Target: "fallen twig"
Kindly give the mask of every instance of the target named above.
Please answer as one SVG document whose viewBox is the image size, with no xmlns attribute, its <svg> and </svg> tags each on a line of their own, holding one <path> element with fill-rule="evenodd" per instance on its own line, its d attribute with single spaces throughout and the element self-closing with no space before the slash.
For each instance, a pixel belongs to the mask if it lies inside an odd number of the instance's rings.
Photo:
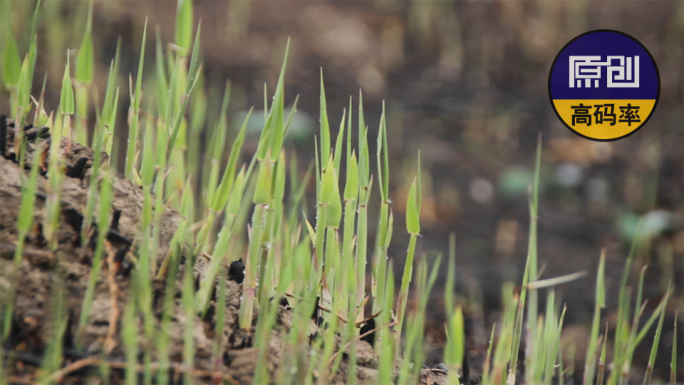
<svg viewBox="0 0 684 385">
<path fill-rule="evenodd" d="M 377 317 L 381 314 L 382 310 L 381 308 L 379 311 L 373 314 L 367 318 L 357 322 L 356 323 L 355 325 L 358 327 L 365 323 Z"/>
<path fill-rule="evenodd" d="M 8 382 L 12 384 L 28 384 L 26 385 L 34 384 L 34 381 L 24 379 L 20 377 L 16 376 L 9 376 L 8 378 Z"/>
<path fill-rule="evenodd" d="M 363 320 L 356 322 L 355 325 L 357 327 L 377 317 L 382 311 L 383 310 L 379 310 L 377 313 L 373 314 L 367 318 Z M 319 309 L 332 314 L 332 310 L 324 306 L 319 303 L 318 306 Z M 337 316 L 342 322 L 347 323 L 348 323 L 348 319 L 344 316 L 338 313 Z"/>
<path fill-rule="evenodd" d="M 332 365 L 337 355 L 345 350 L 350 346 L 352 342 L 356 340 L 360 340 L 365 337 L 379 330 L 384 327 L 390 327 L 394 326 L 398 324 L 396 320 L 384 326 L 380 326 L 370 330 L 360 335 L 355 337 L 350 341 L 345 344 L 345 345 L 332 355 L 328 362 L 328 366 Z"/>
<path fill-rule="evenodd" d="M 332 314 L 332 310 L 320 304 L 320 302 L 319 301 L 318 307 L 319 309 Z M 347 323 L 348 321 L 348 319 L 344 316 L 338 313 L 337 316 L 342 322 Z"/>
<path fill-rule="evenodd" d="M 88 366 L 99 366 L 104 365 L 110 368 L 124 370 L 128 367 L 126 362 L 101 361 L 97 356 L 91 356 L 86 358 L 76 361 L 53 373 L 47 378 L 46 382 L 58 382 L 64 377 L 73 372 Z M 170 363 L 168 366 L 157 363 L 151 363 L 150 368 L 153 372 L 163 368 L 169 368 L 180 373 L 191 372 L 196 377 L 215 377 L 218 373 L 224 381 L 233 384 L 239 384 L 230 374 L 214 370 L 199 370 L 192 368 L 190 370 L 181 363 Z M 135 371 L 141 372 L 145 369 L 144 365 L 138 364 Z"/>
<path fill-rule="evenodd" d="M 92 356 L 76 361 L 53 373 L 46 379 L 45 383 L 60 382 L 62 378 L 70 373 L 78 370 L 84 367 L 96 365 L 99 361 L 98 357 Z"/>
</svg>

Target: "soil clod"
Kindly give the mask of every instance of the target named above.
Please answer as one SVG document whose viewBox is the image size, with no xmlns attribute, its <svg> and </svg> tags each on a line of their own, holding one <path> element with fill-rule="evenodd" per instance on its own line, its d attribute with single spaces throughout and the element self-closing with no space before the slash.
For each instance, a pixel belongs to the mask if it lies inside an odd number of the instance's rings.
<svg viewBox="0 0 684 385">
<path fill-rule="evenodd" d="M 239 284 L 242 284 L 244 280 L 245 266 L 241 259 L 231 262 L 229 269 L 228 276 L 229 280 L 233 281 Z"/>
<path fill-rule="evenodd" d="M 84 179 L 83 178 L 84 174 L 86 165 L 89 159 L 85 157 L 81 157 L 74 166 L 67 167 L 67 170 L 66 175 L 72 178 Z"/>
</svg>

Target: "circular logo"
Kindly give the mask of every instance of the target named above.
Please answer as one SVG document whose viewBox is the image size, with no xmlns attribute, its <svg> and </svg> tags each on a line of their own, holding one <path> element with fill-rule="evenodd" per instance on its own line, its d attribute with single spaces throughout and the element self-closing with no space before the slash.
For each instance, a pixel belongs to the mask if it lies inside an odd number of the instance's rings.
<svg viewBox="0 0 684 385">
<path fill-rule="evenodd" d="M 556 57 L 550 70 L 548 86 L 551 103 L 557 116 L 571 131 L 584 138 L 596 141 L 613 141 L 629 136 L 643 126 L 653 114 L 659 98 L 660 88 L 660 77 L 655 61 L 649 52 L 639 41 L 624 33 L 611 30 L 594 30 L 576 37 L 563 47 Z"/>
</svg>

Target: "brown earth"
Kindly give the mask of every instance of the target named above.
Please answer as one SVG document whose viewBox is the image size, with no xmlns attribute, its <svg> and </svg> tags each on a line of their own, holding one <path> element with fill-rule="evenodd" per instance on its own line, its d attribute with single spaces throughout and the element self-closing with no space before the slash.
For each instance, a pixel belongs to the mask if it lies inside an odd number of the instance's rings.
<svg viewBox="0 0 684 385">
<path fill-rule="evenodd" d="M 93 235 L 88 242 L 81 242 L 79 233 L 86 204 L 93 156 L 92 149 L 74 143 L 68 152 L 62 142 L 67 174 L 63 182 L 61 213 L 57 235 L 58 246 L 55 252 L 49 250 L 41 231 L 48 181 L 41 169 L 37 189 L 32 230 L 27 236 L 22 260 L 17 269 L 14 260 L 17 231 L 16 227 L 21 201 L 21 172 L 12 151 L 0 157 L 0 286 L 4 294 L 16 289 L 10 336 L 2 346 L 3 360 L 8 359 L 9 383 L 33 383 L 38 377 L 43 355 L 52 336 L 54 325 L 55 288 L 63 289 L 68 322 L 62 343 L 63 355 L 62 370 L 55 378 L 61 383 L 72 384 L 85 382 L 88 377 L 96 374 L 104 359 L 110 370 L 109 379 L 113 384 L 124 380 L 125 352 L 121 338 L 121 325 L 124 309 L 130 296 L 134 240 L 143 205 L 142 189 L 116 173 L 112 209 L 121 213 L 118 225 L 112 224 L 106 240 L 106 262 L 98 276 L 87 324 L 79 335 L 78 321 L 91 270 L 91 262 L 94 252 Z M 251 383 L 258 350 L 252 347 L 253 326 L 248 332 L 238 328 L 238 316 L 242 284 L 229 279 L 227 289 L 224 333 L 220 338 L 225 349 L 220 363 L 212 362 L 216 298 L 212 302 L 204 320 L 195 315 L 194 326 L 195 365 L 192 371 L 194 383 L 214 383 L 220 378 L 229 383 Z M 173 314 L 168 332 L 171 338 L 169 356 L 172 361 L 174 383 L 179 383 L 187 370 L 181 366 L 186 315 L 181 302 L 182 280 L 189 259 L 182 258 L 177 276 Z M 287 354 L 282 349 L 284 336 L 292 326 L 292 309 L 281 305 L 269 345 L 269 369 L 276 377 L 279 362 Z M 371 345 L 367 341 L 356 340 L 359 384 L 376 384 L 378 359 Z M 183 219 L 177 211 L 167 208 L 162 215 L 159 256 L 165 255 L 178 224 Z M 166 280 L 158 279 L 153 282 L 155 328 L 160 328 Z M 446 376 L 442 370 L 423 369 L 422 384 L 446 384 Z M 209 256 L 203 254 L 195 258 L 194 275 L 196 285 L 203 276 Z M 346 383 L 347 361 L 345 357 L 332 383 L 339 384 Z M 38 145 L 30 141 L 27 146 L 27 167 L 32 164 Z M 138 351 L 143 352 L 151 348 L 140 336 Z M 310 320 L 309 337 L 318 332 L 317 324 Z M 10 121 L 7 143 L 13 143 L 14 131 Z M 143 320 L 136 316 L 138 331 L 143 329 Z M 81 337 L 80 349 L 75 346 L 76 335 Z M 74 171 L 80 159 L 84 169 Z"/>
</svg>

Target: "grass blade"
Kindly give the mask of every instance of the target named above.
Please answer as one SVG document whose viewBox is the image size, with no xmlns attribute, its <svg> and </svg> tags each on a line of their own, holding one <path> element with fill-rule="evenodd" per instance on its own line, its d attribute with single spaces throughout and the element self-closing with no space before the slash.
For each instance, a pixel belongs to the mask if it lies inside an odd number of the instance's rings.
<svg viewBox="0 0 684 385">
<path fill-rule="evenodd" d="M 664 306 L 660 312 L 660 316 L 654 339 L 652 346 L 651 352 L 649 358 L 646 372 L 644 380 L 644 385 L 650 385 L 651 381 L 652 374 L 657 354 L 658 346 L 660 341 L 665 313 L 666 308 Z"/>
<path fill-rule="evenodd" d="M 191 0 L 179 0 L 177 8 L 175 36 L 175 45 L 181 49 L 179 51 L 182 56 L 187 56 L 190 51 L 190 45 L 192 40 L 193 20 L 193 8 Z"/>
<path fill-rule="evenodd" d="M 596 354 L 598 347 L 598 338 L 600 323 L 601 311 L 605 306 L 605 249 L 603 249 L 600 258 L 596 282 L 596 293 L 594 315 L 589 340 L 589 345 L 587 351 L 585 363 L 584 377 L 583 384 L 587 385 L 593 383 L 597 359 Z"/>
<path fill-rule="evenodd" d="M 12 33 L 10 24 L 8 23 L 5 27 L 4 51 L 3 70 L 3 78 L 6 88 L 10 89 L 15 88 L 19 85 L 19 78 L 21 70 L 21 61 L 15 39 Z M 10 12 L 8 9 L 6 12 Z"/>
<path fill-rule="evenodd" d="M 678 336 L 677 331 L 677 312 L 675 312 L 674 322 L 673 335 L 672 349 L 670 369 L 670 381 L 671 385 L 675 385 L 677 381 L 677 350 L 677 340 Z"/>
<path fill-rule="evenodd" d="M 135 86 L 135 92 L 133 93 L 131 88 L 130 100 L 132 101 L 130 108 L 131 117 L 129 130 L 126 160 L 124 173 L 129 180 L 133 180 L 133 176 L 135 167 L 134 161 L 137 147 L 138 135 L 140 102 L 142 97 L 142 83 L 144 64 L 145 49 L 146 43 L 147 20 L 146 18 L 143 33 L 141 49 Z"/>
</svg>

